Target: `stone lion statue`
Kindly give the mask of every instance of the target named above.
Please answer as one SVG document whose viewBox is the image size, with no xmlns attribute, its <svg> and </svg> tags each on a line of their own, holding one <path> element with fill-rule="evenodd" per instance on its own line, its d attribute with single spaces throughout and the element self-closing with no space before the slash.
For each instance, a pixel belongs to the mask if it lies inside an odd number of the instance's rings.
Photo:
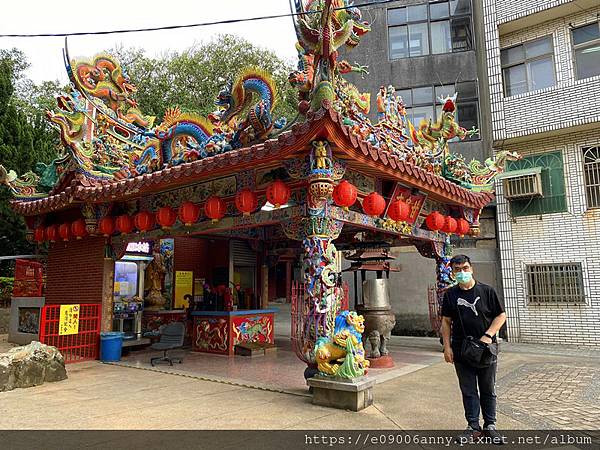
<svg viewBox="0 0 600 450">
<path fill-rule="evenodd" d="M 356 378 L 364 375 L 369 365 L 369 361 L 365 359 L 365 354 L 362 342 L 362 334 L 364 331 L 364 319 L 362 315 L 359 315 L 355 312 L 343 311 L 336 317 L 333 337 L 331 339 L 324 337 L 317 339 L 315 347 L 315 359 L 317 363 L 318 369 L 321 374 L 343 378 Z"/>
</svg>

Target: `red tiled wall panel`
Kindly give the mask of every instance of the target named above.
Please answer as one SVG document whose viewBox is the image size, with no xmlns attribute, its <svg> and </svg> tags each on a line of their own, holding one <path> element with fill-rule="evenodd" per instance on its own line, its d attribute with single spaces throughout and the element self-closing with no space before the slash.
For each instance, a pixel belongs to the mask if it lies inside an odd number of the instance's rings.
<svg viewBox="0 0 600 450">
<path fill-rule="evenodd" d="M 105 241 L 102 237 L 89 237 L 81 240 L 73 240 L 66 243 L 60 242 L 53 243 L 49 248 L 45 296 L 47 304 L 92 303 L 102 303 L 103 267 L 104 247 Z"/>
</svg>

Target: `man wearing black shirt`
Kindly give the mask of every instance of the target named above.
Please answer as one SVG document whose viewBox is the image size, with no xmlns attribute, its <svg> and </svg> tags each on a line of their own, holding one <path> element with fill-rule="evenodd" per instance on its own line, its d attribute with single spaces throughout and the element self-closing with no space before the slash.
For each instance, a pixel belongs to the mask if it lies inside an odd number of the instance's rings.
<svg viewBox="0 0 600 450">
<path fill-rule="evenodd" d="M 495 357 L 492 364 L 485 368 L 476 368 L 461 360 L 461 347 L 465 336 L 471 336 L 487 344 L 496 342 L 496 335 L 506 320 L 504 307 L 493 288 L 474 279 L 470 259 L 464 255 L 457 255 L 451 259 L 450 266 L 454 277 L 459 284 L 448 289 L 444 296 L 442 308 L 442 324 L 441 331 L 443 340 L 445 362 L 454 363 L 463 399 L 463 405 L 468 426 L 463 436 L 468 439 L 480 434 L 479 416 L 481 408 L 484 421 L 483 433 L 492 439 L 494 443 L 502 443 L 502 438 L 496 430 L 496 399 L 495 386 L 497 363 Z"/>
</svg>

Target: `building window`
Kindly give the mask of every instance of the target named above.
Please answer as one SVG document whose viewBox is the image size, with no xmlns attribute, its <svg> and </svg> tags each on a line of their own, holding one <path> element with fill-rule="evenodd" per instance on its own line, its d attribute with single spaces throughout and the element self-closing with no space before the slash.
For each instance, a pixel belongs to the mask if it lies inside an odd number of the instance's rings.
<svg viewBox="0 0 600 450">
<path fill-rule="evenodd" d="M 554 66 L 552 36 L 548 36 L 543 38 L 532 41 L 513 47 L 501 50 L 501 61 L 504 84 L 504 90 L 505 96 L 512 96 L 552 86 L 556 84 L 555 70 Z"/>
<path fill-rule="evenodd" d="M 506 167 L 506 172 L 537 168 L 541 168 L 541 174 L 542 196 L 529 198 L 516 199 L 510 200 L 510 212 L 513 217 L 518 217 L 563 212 L 567 211 L 566 194 L 562 154 L 561 150 L 556 152 L 546 153 L 525 157 L 517 161 L 508 161 Z"/>
<path fill-rule="evenodd" d="M 585 182 L 587 202 L 588 208 L 600 208 L 600 146 L 583 148 Z"/>
<path fill-rule="evenodd" d="M 527 289 L 527 298 L 529 303 L 545 304 L 550 303 L 585 303 L 582 268 L 581 263 L 564 263 L 562 264 L 540 264 L 526 265 Z"/>
<path fill-rule="evenodd" d="M 478 128 L 478 104 L 477 81 L 460 82 L 456 85 L 429 86 L 400 90 L 396 91 L 396 94 L 401 96 L 405 105 L 408 118 L 416 128 L 422 120 L 427 120 L 430 118 L 435 121 L 440 117 L 443 105 L 440 99 L 458 92 L 457 101 L 457 108 L 456 119 L 461 127 L 468 129 Z M 478 140 L 479 136 L 475 135 L 468 138 L 468 140 Z"/>
<path fill-rule="evenodd" d="M 388 9 L 388 35 L 390 59 L 397 59 L 436 54 L 448 53 L 472 49 L 471 14 L 471 0 L 453 0 Z"/>
<path fill-rule="evenodd" d="M 572 36 L 573 41 L 576 72 L 577 79 L 583 79 L 595 76 L 600 74 L 600 22 L 596 22 L 591 24 L 573 29 Z"/>
</svg>

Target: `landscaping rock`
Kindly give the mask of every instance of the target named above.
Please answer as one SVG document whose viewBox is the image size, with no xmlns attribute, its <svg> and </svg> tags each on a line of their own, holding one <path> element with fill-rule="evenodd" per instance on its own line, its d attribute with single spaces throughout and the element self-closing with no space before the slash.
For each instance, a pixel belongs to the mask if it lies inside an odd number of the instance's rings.
<svg viewBox="0 0 600 450">
<path fill-rule="evenodd" d="M 40 385 L 46 382 L 52 382 L 64 380 L 67 376 L 63 357 L 59 351 L 54 347 L 46 345 L 36 341 L 32 341 L 29 345 L 14 348 L 5 353 L 0 354 L 0 391 L 6 391 L 18 388 L 25 388 Z"/>
</svg>

